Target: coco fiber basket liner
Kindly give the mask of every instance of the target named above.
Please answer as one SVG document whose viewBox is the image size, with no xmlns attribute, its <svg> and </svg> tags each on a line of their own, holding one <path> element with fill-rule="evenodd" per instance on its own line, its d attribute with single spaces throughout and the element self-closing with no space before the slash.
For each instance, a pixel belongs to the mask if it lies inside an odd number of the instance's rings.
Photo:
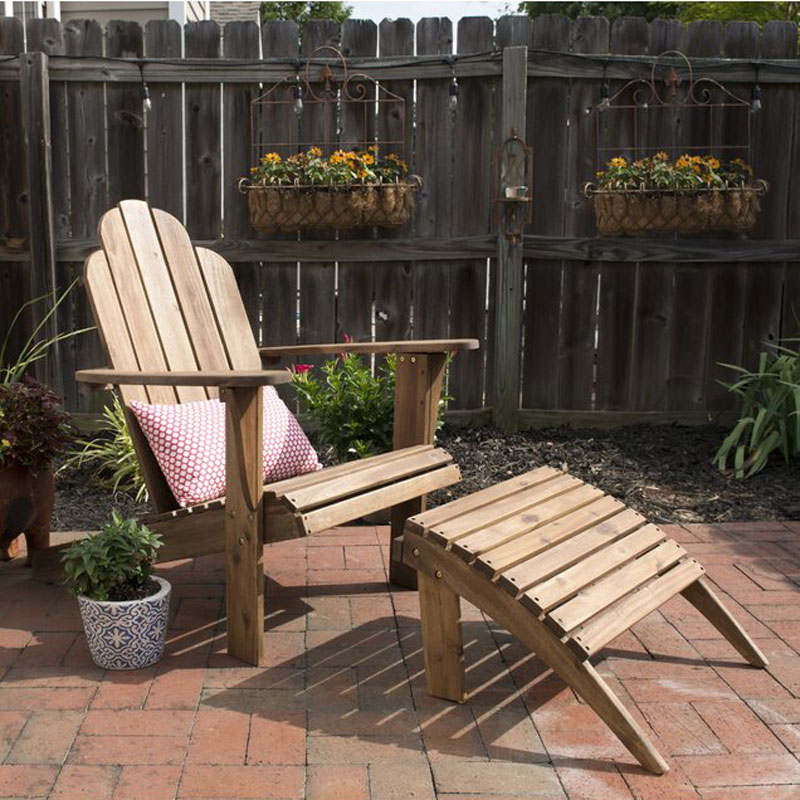
<svg viewBox="0 0 800 800">
<path fill-rule="evenodd" d="M 758 181 L 751 186 L 693 191 L 613 190 L 598 190 L 590 184 L 586 186 L 586 194 L 593 202 L 598 232 L 604 236 L 645 236 L 663 233 L 695 234 L 718 231 L 744 232 L 753 229 L 760 209 L 760 198 L 769 189 L 765 181 Z"/>
<path fill-rule="evenodd" d="M 252 226 L 261 233 L 290 232 L 306 229 L 350 229 L 368 227 L 400 227 L 408 222 L 414 209 L 415 195 L 423 183 L 416 175 L 407 182 L 375 185 L 324 186 L 295 185 L 291 186 L 254 186 L 243 180 L 240 184 L 240 190 L 247 195 L 248 209 Z"/>
</svg>

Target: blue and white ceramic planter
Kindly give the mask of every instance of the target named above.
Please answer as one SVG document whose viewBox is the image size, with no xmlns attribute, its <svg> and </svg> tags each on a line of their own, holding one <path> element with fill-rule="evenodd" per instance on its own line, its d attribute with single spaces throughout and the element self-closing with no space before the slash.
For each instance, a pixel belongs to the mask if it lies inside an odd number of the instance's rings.
<svg viewBox="0 0 800 800">
<path fill-rule="evenodd" d="M 126 670 L 143 668 L 158 662 L 163 655 L 170 608 L 171 586 L 165 579 L 153 576 L 160 588 L 157 593 L 146 598 L 128 601 L 96 601 L 83 596 L 78 597 L 81 615 L 91 655 L 95 663 L 101 668 Z"/>
</svg>

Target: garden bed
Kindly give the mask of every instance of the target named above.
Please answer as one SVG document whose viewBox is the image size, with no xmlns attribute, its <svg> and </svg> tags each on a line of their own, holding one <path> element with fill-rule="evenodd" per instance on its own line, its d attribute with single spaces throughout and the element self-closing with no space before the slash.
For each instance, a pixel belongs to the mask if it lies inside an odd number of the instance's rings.
<svg viewBox="0 0 800 800">
<path fill-rule="evenodd" d="M 547 465 L 562 468 L 610 493 L 654 521 L 672 523 L 800 519 L 800 462 L 786 465 L 778 456 L 758 475 L 743 482 L 723 477 L 710 461 L 727 431 L 717 426 L 636 425 L 613 429 L 548 428 L 510 435 L 493 428 L 464 429 L 447 426 L 440 432 L 439 444 L 449 450 L 462 469 L 463 479 L 460 484 L 430 497 L 437 504 L 493 484 L 538 466 Z M 112 498 L 109 492 L 92 484 L 90 469 L 59 475 L 53 525 L 55 530 L 94 530 L 107 521 L 112 504 L 131 515 L 146 512 L 148 507 L 123 496 Z"/>
</svg>

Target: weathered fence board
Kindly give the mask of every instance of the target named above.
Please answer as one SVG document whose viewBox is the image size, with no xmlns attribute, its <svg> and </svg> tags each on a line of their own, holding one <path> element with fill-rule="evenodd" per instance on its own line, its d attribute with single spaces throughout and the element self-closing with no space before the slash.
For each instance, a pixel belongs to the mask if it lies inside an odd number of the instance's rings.
<svg viewBox="0 0 800 800">
<path fill-rule="evenodd" d="M 596 401 L 598 409 L 621 410 L 629 407 L 632 364 L 636 270 L 605 262 L 600 269 Z M 641 18 L 622 18 L 616 20 L 611 28 L 611 53 L 618 54 L 646 53 L 649 45 L 648 25 Z M 634 143 L 630 117 L 623 118 L 621 114 L 615 113 L 608 124 L 606 143 L 618 145 L 622 153 Z M 620 83 L 611 82 L 610 90 L 611 96 L 622 87 Z"/>
<path fill-rule="evenodd" d="M 741 363 L 746 290 L 750 267 L 745 263 L 734 263 L 702 267 L 708 274 L 709 300 L 709 321 L 707 355 L 705 369 L 707 384 L 707 406 L 714 408 L 727 408 L 735 406 L 735 399 L 718 381 L 730 380 L 733 376 L 729 371 L 718 365 L 722 363 L 736 364 Z M 755 23 L 731 23 L 725 26 L 723 33 L 722 51 L 725 56 L 732 58 L 757 58 L 760 50 L 759 29 Z M 725 141 L 734 141 L 740 134 L 741 114 L 725 113 L 722 120 L 722 134 Z M 751 87 L 744 84 L 731 84 L 727 87 L 738 96 L 747 97 Z"/>
<path fill-rule="evenodd" d="M 795 91 L 790 87 L 764 86 L 762 92 L 762 110 L 756 117 L 755 138 L 755 157 L 759 172 L 770 184 L 770 191 L 763 200 L 763 210 L 754 232 L 756 236 L 784 238 L 786 234 L 787 206 L 789 201 L 790 181 L 794 171 L 790 164 L 792 142 L 789 136 L 778 134 L 794 116 Z M 765 349 L 765 343 L 775 343 L 780 337 L 784 267 L 784 263 L 750 264 L 746 294 L 742 356 L 744 362 L 755 366 L 760 352 Z M 797 27 L 791 23 L 772 22 L 764 25 L 761 36 L 760 56 L 765 59 L 790 57 L 797 54 Z"/>
<path fill-rule="evenodd" d="M 259 85 L 236 84 L 223 86 L 223 201 L 225 238 L 237 239 L 248 235 L 250 228 L 247 214 L 246 199 L 236 188 L 239 179 L 247 175 L 253 159 L 250 125 L 250 103 L 259 93 Z M 256 341 L 260 341 L 261 265 L 257 262 L 235 262 L 233 267 Z M 224 51 L 226 58 L 255 59 L 259 57 L 259 28 L 253 21 L 229 23 L 225 28 Z"/>
<path fill-rule="evenodd" d="M 310 344 L 334 341 L 336 334 L 336 262 L 328 260 L 314 263 L 303 263 L 300 267 L 300 309 L 299 328 L 300 344 Z M 300 123 L 300 135 L 306 149 L 313 142 L 333 141 L 336 134 L 336 107 L 328 103 L 304 102 Z M 309 57 L 318 47 L 339 47 L 341 30 L 339 25 L 329 20 L 310 20 L 304 24 L 301 34 L 301 56 Z M 305 240 L 326 239 L 331 235 L 320 232 L 303 232 L 301 238 Z M 319 95 L 323 92 L 323 86 L 312 77 L 312 84 Z M 324 359 L 308 358 L 309 364 L 319 364 Z"/>
<path fill-rule="evenodd" d="M 58 287 L 79 276 L 102 212 L 123 197 L 142 197 L 186 220 L 194 240 L 225 254 L 233 264 L 256 336 L 261 343 L 315 342 L 350 334 L 357 338 L 477 336 L 485 348 L 453 363 L 448 384 L 460 414 L 491 405 L 501 369 L 508 424 L 531 424 L 559 411 L 574 419 L 598 413 L 686 419 L 735 407 L 735 400 L 716 381 L 727 376 L 719 361 L 754 363 L 765 342 L 796 333 L 800 314 L 800 202 L 794 189 L 800 141 L 792 132 L 800 112 L 796 27 L 788 23 L 694 23 L 619 18 L 611 27 L 603 18 L 463 18 L 458 27 L 458 52 L 452 57 L 453 28 L 446 18 L 422 19 L 415 30 L 409 20 L 307 24 L 301 35 L 294 22 L 236 23 L 227 26 L 220 58 L 220 31 L 214 23 L 189 24 L 113 22 L 104 31 L 93 21 L 30 20 L 26 48 L 49 56 L 52 208 Z M 598 102 L 601 84 L 648 76 L 653 57 L 667 49 L 687 50 L 699 75 L 714 77 L 747 101 L 756 82 L 762 84 L 762 111 L 750 116 L 755 170 L 772 184 L 757 228 L 750 237 L 718 236 L 609 240 L 596 237 L 592 210 L 581 189 L 597 168 L 593 115 L 586 110 Z M 407 140 L 406 161 L 426 182 L 413 223 L 401 230 L 279 235 L 254 235 L 234 183 L 258 157 L 250 140 L 250 100 L 272 82 L 305 70 L 297 61 L 325 42 L 340 46 L 352 63 L 407 100 L 406 122 L 389 106 L 377 105 L 366 138 Z M 525 139 L 534 148 L 533 221 L 519 249 L 526 269 L 524 326 L 496 318 L 496 234 L 492 159 L 501 139 L 502 48 L 528 44 Z M 0 331 L 43 276 L 30 274 L 29 204 L 20 103 L 20 58 L 0 62 Z M 285 142 L 283 157 L 332 128 L 345 148 L 361 140 L 361 124 L 346 106 L 324 120 L 321 109 L 306 102 L 299 120 L 290 102 L 261 117 L 256 132 L 262 142 Z M 82 410 L 97 409 L 98 399 L 70 380 L 75 367 L 101 364 L 99 341 L 94 334 L 63 344 L 60 355 L 67 405 Z M 678 140 L 682 145 L 743 140 L 742 116 L 725 111 L 711 130 L 701 114 L 683 113 Z M 668 140 L 670 114 L 652 109 L 638 114 L 639 140 L 649 147 Z M 59 331 L 91 323 L 87 301 L 80 289 L 58 312 Z M 0 55 L 20 56 L 23 30 L 17 21 L 0 19 Z M 630 119 L 606 127 L 606 141 L 622 150 L 633 140 Z M 460 85 L 454 109 L 448 89 L 454 74 Z M 152 106 L 142 105 L 146 81 Z M 517 400 L 506 378 L 519 387 Z"/>
<path fill-rule="evenodd" d="M 147 195 L 150 203 L 181 219 L 184 215 L 183 202 L 184 175 L 183 162 L 183 137 L 184 133 L 182 99 L 182 86 L 178 83 L 161 83 L 149 87 L 151 107 L 147 114 L 147 132 L 148 182 Z M 145 53 L 148 58 L 180 59 L 182 51 L 182 31 L 180 25 L 173 20 L 152 20 L 145 25 L 144 42 Z"/>
<path fill-rule="evenodd" d="M 562 144 L 567 130 L 569 82 L 553 78 L 528 81 L 527 98 L 527 131 L 523 134 L 533 151 L 533 165 L 534 179 L 532 232 L 545 235 L 563 235 L 566 210 L 565 196 L 567 163 L 567 150 Z M 522 402 L 524 407 L 557 407 L 558 382 L 559 328 L 562 262 L 558 260 L 526 259 L 526 292 L 525 299 Z M 569 22 L 564 16 L 548 15 L 535 19 L 530 47 L 535 50 L 567 51 L 569 44 Z"/>
<path fill-rule="evenodd" d="M 416 220 L 416 234 L 422 237 L 438 238 L 450 235 L 451 205 L 452 116 L 450 112 L 448 88 L 450 81 L 446 78 L 417 84 L 416 118 L 417 122 L 414 168 L 426 181 L 419 196 Z M 421 261 L 415 264 L 413 270 L 414 334 L 415 338 L 446 338 L 448 334 L 450 301 L 449 268 L 447 264 Z M 428 18 L 419 21 L 416 29 L 417 53 L 421 55 L 449 55 L 452 51 L 452 23 L 447 18 Z"/>
<path fill-rule="evenodd" d="M 408 261 L 387 262 L 377 271 L 372 264 L 368 268 L 372 275 L 376 340 L 397 340 L 411 338 L 412 310 L 412 262 Z M 403 155 L 413 172 L 413 146 L 414 81 L 407 80 L 381 82 L 387 91 L 405 100 L 406 105 L 404 116 L 398 104 L 380 104 L 378 110 L 378 137 L 384 141 L 406 141 L 406 151 Z M 394 20 L 384 19 L 379 26 L 379 51 L 382 57 L 414 56 L 414 24 L 407 18 Z M 394 240 L 409 235 L 412 222 L 400 229 L 381 230 L 379 238 L 383 242 Z"/>
<path fill-rule="evenodd" d="M 452 224 L 452 235 L 486 233 L 490 231 L 492 203 L 492 157 L 493 148 L 491 110 L 493 104 L 494 80 L 487 78 L 464 78 L 459 83 L 455 115 Z M 456 338 L 474 336 L 483 339 L 487 268 L 486 259 L 455 261 L 450 263 L 450 308 L 449 335 Z M 452 407 L 459 409 L 481 407 L 484 378 L 484 352 L 460 352 L 449 368 L 448 394 L 453 397 Z M 494 41 L 493 26 L 488 18 L 468 17 L 459 21 L 457 31 L 458 54 L 490 52 Z"/>
<path fill-rule="evenodd" d="M 191 236 L 199 238 L 219 238 L 222 228 L 221 188 L 220 95 L 219 85 L 197 85 L 188 83 L 185 92 L 186 148 L 186 225 Z M 187 58 L 215 58 L 219 57 L 220 31 L 218 25 L 211 20 L 187 24 L 185 31 L 185 54 Z"/>
<path fill-rule="evenodd" d="M 67 86 L 67 111 L 69 135 L 69 172 L 70 176 L 69 209 L 71 237 L 95 239 L 99 218 L 108 209 L 108 179 L 106 165 L 107 148 L 105 122 L 104 85 L 96 83 L 70 82 Z M 64 45 L 67 55 L 83 58 L 103 55 L 103 28 L 94 20 L 72 20 L 63 25 Z M 104 364 L 103 351 L 97 334 L 91 333 L 71 341 L 67 353 L 74 346 L 75 370 Z M 85 294 L 81 291 L 72 299 L 73 329 L 94 325 Z M 102 401 L 99 395 L 84 384 L 77 384 L 76 388 L 78 409 L 87 411 L 95 410 Z M 63 276 L 64 282 L 73 280 L 82 274 L 83 263 L 77 260 L 69 265 Z M 66 365 L 68 376 L 72 366 L 68 361 Z"/>
<path fill-rule="evenodd" d="M 127 84 L 114 86 L 109 85 L 106 89 L 106 104 L 108 147 L 109 204 L 114 205 L 124 198 L 145 199 L 144 138 L 143 100 L 141 87 Z M 143 33 L 139 24 L 134 22 L 113 21 L 108 24 L 106 31 L 106 52 L 110 58 L 141 58 L 143 54 Z"/>
<path fill-rule="evenodd" d="M 69 159 L 68 137 L 51 133 L 67 130 L 67 88 L 65 83 L 51 83 L 49 90 L 50 95 L 51 159 L 51 180 L 53 235 L 56 240 L 64 240 L 70 236 L 69 198 Z M 28 19 L 27 24 L 27 51 L 39 51 L 51 56 L 63 56 L 65 52 L 62 25 L 55 19 Z M 58 369 L 63 374 L 59 387 L 67 407 L 78 408 L 81 400 L 76 382 L 69 377 L 75 368 L 78 339 L 69 339 L 58 344 Z M 61 304 L 55 318 L 56 330 L 61 331 L 74 329 L 77 309 L 84 300 L 81 293 L 73 291 Z M 55 287 L 58 292 L 64 290 L 74 280 L 75 264 L 55 262 Z"/>
<path fill-rule="evenodd" d="M 341 340 L 345 334 L 357 341 L 369 341 L 372 337 L 374 270 L 369 264 L 344 260 L 338 263 L 338 273 L 336 309 L 336 337 Z M 344 102 L 341 107 L 340 147 L 345 150 L 359 149 L 364 146 L 365 140 L 374 141 L 376 125 L 375 113 L 365 118 L 365 107 L 359 102 Z M 347 20 L 342 24 L 341 39 L 341 49 L 345 57 L 376 56 L 378 44 L 378 29 L 374 22 L 367 20 Z M 375 233 L 371 228 L 363 231 L 340 231 L 340 239 L 347 240 L 372 239 Z M 364 84 L 364 100 L 375 101 L 375 91 L 373 86 Z M 347 89 L 357 98 L 359 89 L 354 86 Z"/>
<path fill-rule="evenodd" d="M 0 82 L 0 196 L 0 234 L 11 247 L 19 248 L 27 236 L 26 181 L 19 80 Z M 8 338 L 6 358 L 15 358 L 23 342 L 24 327 L 20 325 L 9 333 L 9 327 L 17 311 L 27 298 L 27 267 L 24 263 L 0 261 L 0 345 Z M 15 56 L 24 50 L 24 31 L 21 22 L 14 18 L 0 18 L 0 56 Z"/>
<path fill-rule="evenodd" d="M 665 409 L 666 403 L 666 385 L 668 376 L 670 335 L 673 312 L 673 288 L 675 273 L 674 266 L 668 263 L 638 263 L 635 268 L 635 301 L 632 337 L 630 407 L 645 410 Z M 670 50 L 682 50 L 685 46 L 685 26 L 674 21 L 657 20 L 649 25 L 649 53 L 655 54 Z M 655 107 L 650 111 L 643 139 L 646 147 L 662 147 L 668 138 L 666 131 L 671 122 L 670 110 Z"/>
<path fill-rule="evenodd" d="M 292 259 L 292 263 L 275 263 L 265 257 L 262 279 L 262 345 L 289 345 L 297 343 L 297 258 Z M 291 21 L 267 21 L 262 27 L 262 53 L 264 58 L 283 57 L 297 58 L 299 44 L 297 23 Z M 296 141 L 298 133 L 294 109 L 289 104 L 279 106 L 261 120 L 260 136 L 262 141 Z M 284 240 L 296 240 L 296 236 L 288 234 L 265 237 L 270 240 L 270 251 Z M 281 149 L 281 154 L 285 157 L 286 151 Z"/>
</svg>

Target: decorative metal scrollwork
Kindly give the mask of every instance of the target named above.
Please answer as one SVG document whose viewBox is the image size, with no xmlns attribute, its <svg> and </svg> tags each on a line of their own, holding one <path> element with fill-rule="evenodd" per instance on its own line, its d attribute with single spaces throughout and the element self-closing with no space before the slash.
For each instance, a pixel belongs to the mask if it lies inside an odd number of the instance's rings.
<svg viewBox="0 0 800 800">
<path fill-rule="evenodd" d="M 602 84 L 600 101 L 586 110 L 595 117 L 596 152 L 598 169 L 602 169 L 609 155 L 629 154 L 633 160 L 662 150 L 674 158 L 685 152 L 693 153 L 706 152 L 749 160 L 751 148 L 752 116 L 760 107 L 760 89 L 755 85 L 752 101 L 742 98 L 717 80 L 696 76 L 691 60 L 680 51 L 670 50 L 659 55 L 652 65 L 649 77 L 632 79 L 612 93 L 606 80 Z M 738 138 L 731 140 L 731 132 Z"/>
<path fill-rule="evenodd" d="M 405 160 L 407 155 L 406 139 L 407 133 L 406 100 L 364 72 L 350 72 L 346 57 L 336 47 L 325 45 L 314 50 L 304 63 L 297 62 L 295 76 L 288 75 L 271 85 L 251 103 L 251 145 L 256 161 L 267 152 L 275 151 L 284 156 L 312 147 L 319 147 L 326 155 L 338 148 L 363 149 L 376 144 L 382 151 L 395 153 Z"/>
</svg>

